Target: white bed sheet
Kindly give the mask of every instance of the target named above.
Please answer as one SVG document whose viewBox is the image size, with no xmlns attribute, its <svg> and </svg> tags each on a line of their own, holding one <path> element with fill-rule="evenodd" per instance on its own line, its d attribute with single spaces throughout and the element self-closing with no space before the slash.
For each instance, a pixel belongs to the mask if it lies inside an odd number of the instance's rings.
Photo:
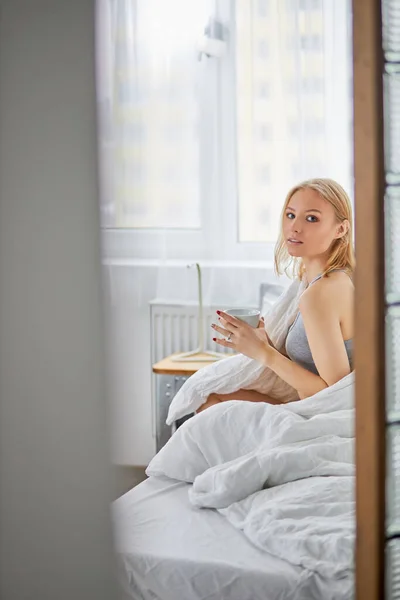
<svg viewBox="0 0 400 600">
<path fill-rule="evenodd" d="M 113 514 L 114 532 L 120 580 L 126 600 L 315 600 L 338 600 L 349 596 L 340 581 L 327 583 L 312 573 L 274 557 L 256 548 L 222 516 L 214 510 L 194 508 L 188 501 L 189 484 L 156 477 L 151 477 L 113 503 Z"/>
</svg>

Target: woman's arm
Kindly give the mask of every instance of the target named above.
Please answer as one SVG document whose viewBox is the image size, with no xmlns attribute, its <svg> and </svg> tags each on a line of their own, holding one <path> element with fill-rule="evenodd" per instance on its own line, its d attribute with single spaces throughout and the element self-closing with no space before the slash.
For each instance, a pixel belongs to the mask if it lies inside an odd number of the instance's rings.
<svg viewBox="0 0 400 600">
<path fill-rule="evenodd" d="M 270 368 L 279 376 L 291 386 L 298 391 L 299 398 L 303 398 L 312 395 L 325 388 L 328 385 L 318 376 L 305 369 L 292 361 L 269 344 L 268 337 L 264 329 L 260 328 L 255 329 L 237 319 L 221 312 L 224 328 L 214 325 L 213 328 L 221 334 L 226 336 L 231 333 L 231 340 L 213 338 L 216 343 L 226 347 L 231 347 L 249 357 L 257 360 L 262 364 Z"/>
<path fill-rule="evenodd" d="M 321 378 L 330 386 L 349 374 L 351 370 L 341 328 L 340 313 L 343 306 L 343 293 L 341 289 L 328 286 L 313 286 L 301 297 L 300 308 L 308 341 L 313 359 Z"/>
<path fill-rule="evenodd" d="M 300 399 L 306 398 L 315 394 L 329 385 L 319 376 L 304 368 L 281 354 L 277 350 L 271 348 L 266 348 L 263 363 L 276 373 L 280 378 L 297 390 Z"/>
<path fill-rule="evenodd" d="M 234 349 L 258 361 L 272 369 L 277 375 L 298 391 L 299 397 L 304 398 L 310 396 L 335 383 L 345 376 L 350 373 L 350 367 L 342 335 L 339 316 L 337 311 L 338 299 L 326 286 L 313 286 L 301 299 L 300 308 L 311 352 L 319 375 L 316 375 L 287 358 L 270 346 L 264 332 L 259 329 L 254 330 L 249 326 L 223 313 L 223 317 L 227 322 L 227 331 L 221 330 L 223 334 L 232 333 L 231 342 L 223 340 L 217 340 L 220 344 Z"/>
<path fill-rule="evenodd" d="M 283 379 L 298 390 L 300 398 L 308 397 L 335 383 L 350 373 L 350 366 L 340 326 L 340 319 L 337 308 L 341 301 L 336 298 L 331 289 L 323 286 L 315 286 L 302 296 L 300 303 L 300 310 L 312 356 L 319 375 L 310 372 L 299 365 L 277 353 L 272 349 L 266 349 L 266 364 Z"/>
</svg>

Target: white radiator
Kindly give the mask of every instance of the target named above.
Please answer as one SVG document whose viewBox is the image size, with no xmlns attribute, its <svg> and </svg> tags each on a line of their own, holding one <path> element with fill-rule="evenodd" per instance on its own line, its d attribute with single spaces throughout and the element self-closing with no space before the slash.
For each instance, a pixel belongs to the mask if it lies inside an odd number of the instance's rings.
<svg viewBox="0 0 400 600">
<path fill-rule="evenodd" d="M 157 301 L 150 302 L 151 320 L 151 351 L 152 363 L 156 362 L 175 352 L 184 352 L 194 350 L 198 347 L 198 313 L 197 304 L 174 304 Z M 212 341 L 212 337 L 215 337 L 215 333 L 211 326 L 212 322 L 216 323 L 216 310 L 220 307 L 204 307 L 204 332 L 205 348 L 209 350 L 231 354 L 232 350 L 219 346 Z"/>
</svg>

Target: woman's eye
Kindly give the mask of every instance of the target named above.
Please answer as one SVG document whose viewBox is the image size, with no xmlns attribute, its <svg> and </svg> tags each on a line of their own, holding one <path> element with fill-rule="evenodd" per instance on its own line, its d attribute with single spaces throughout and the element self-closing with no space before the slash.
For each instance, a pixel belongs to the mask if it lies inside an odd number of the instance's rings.
<svg viewBox="0 0 400 600">
<path fill-rule="evenodd" d="M 286 214 L 287 218 L 291 219 L 295 218 L 295 215 L 294 214 L 289 212 L 289 213 Z"/>
<path fill-rule="evenodd" d="M 307 220 L 310 222 L 318 222 L 318 218 L 317 217 L 313 215 L 309 215 L 308 217 L 307 215 Z"/>
</svg>

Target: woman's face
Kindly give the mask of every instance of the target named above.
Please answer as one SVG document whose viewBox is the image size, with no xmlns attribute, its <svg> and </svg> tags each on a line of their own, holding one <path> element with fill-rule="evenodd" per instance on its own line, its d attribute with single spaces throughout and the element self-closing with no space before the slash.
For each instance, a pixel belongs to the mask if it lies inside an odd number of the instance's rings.
<svg viewBox="0 0 400 600">
<path fill-rule="evenodd" d="M 338 235 L 340 227 L 336 219 L 335 213 L 331 204 L 320 196 L 314 189 L 301 189 L 294 193 L 290 199 L 284 213 L 283 220 L 283 232 L 286 246 L 290 255 L 296 257 L 311 258 L 323 255 L 328 251 L 333 241 Z"/>
</svg>

